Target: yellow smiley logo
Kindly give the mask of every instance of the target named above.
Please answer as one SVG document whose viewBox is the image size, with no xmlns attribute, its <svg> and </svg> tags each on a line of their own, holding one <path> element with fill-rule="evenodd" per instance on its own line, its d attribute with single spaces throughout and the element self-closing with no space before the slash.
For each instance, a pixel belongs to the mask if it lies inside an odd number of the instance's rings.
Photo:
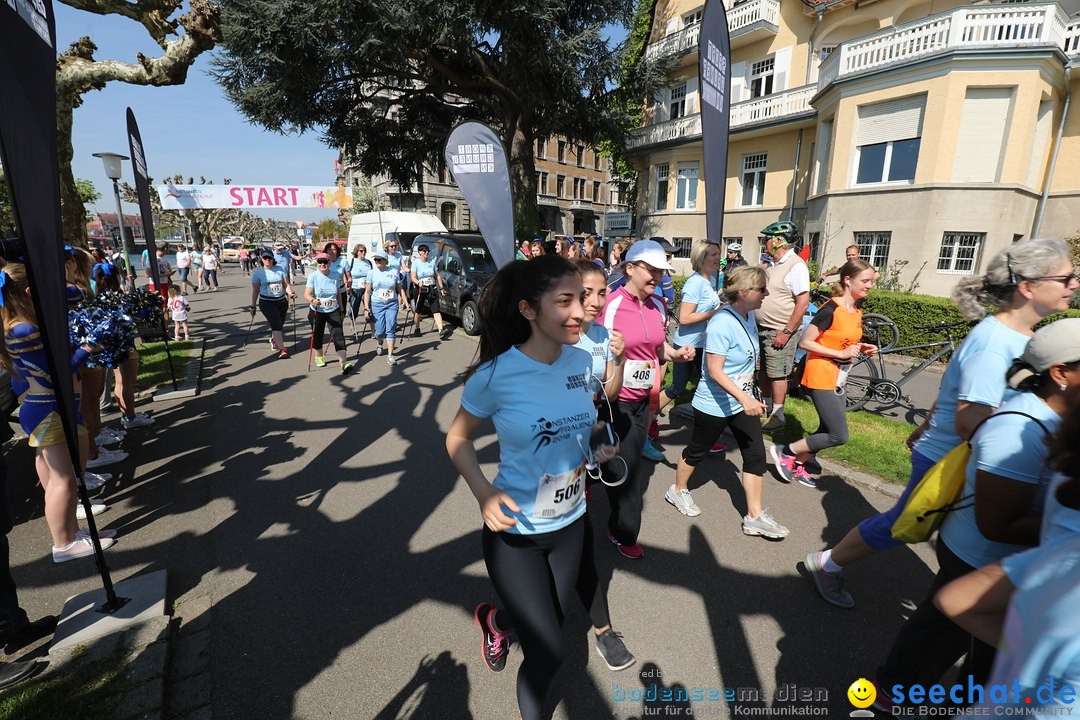
<svg viewBox="0 0 1080 720">
<path fill-rule="evenodd" d="M 876 689 L 874 685 L 864 678 L 860 678 L 851 685 L 848 689 L 847 695 L 850 702 L 856 708 L 864 709 L 872 705 L 876 698 Z"/>
</svg>

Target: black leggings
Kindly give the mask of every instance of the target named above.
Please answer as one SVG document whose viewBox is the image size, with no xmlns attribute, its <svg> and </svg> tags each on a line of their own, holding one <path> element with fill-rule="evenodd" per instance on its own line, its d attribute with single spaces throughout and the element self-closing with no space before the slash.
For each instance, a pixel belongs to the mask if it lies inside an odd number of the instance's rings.
<svg viewBox="0 0 1080 720">
<path fill-rule="evenodd" d="M 350 306 L 350 311 L 353 318 L 364 317 L 364 313 L 361 311 L 363 307 L 364 289 L 358 289 L 352 288 L 349 290 Z"/>
<path fill-rule="evenodd" d="M 618 486 L 606 486 L 610 507 L 608 530 L 617 541 L 625 545 L 634 545 L 640 532 L 643 503 L 643 491 L 638 471 L 642 449 L 647 433 L 649 418 L 649 408 L 648 399 L 635 402 L 619 401 L 613 408 L 612 427 L 619 441 L 618 459 L 604 465 L 603 470 L 609 482 L 615 482 L 618 477 L 610 477 L 622 470 L 625 462 L 627 474 L 626 481 Z"/>
<path fill-rule="evenodd" d="M 693 468 L 707 456 L 713 446 L 720 438 L 725 428 L 730 427 L 740 449 L 744 472 L 753 475 L 763 475 L 767 466 L 762 434 L 762 427 L 759 418 L 749 416 L 744 412 L 728 417 L 710 415 L 694 408 L 693 412 L 694 422 L 692 436 L 682 455 L 683 460 Z"/>
<path fill-rule="evenodd" d="M 816 453 L 824 449 L 845 444 L 848 440 L 848 429 L 845 408 L 845 395 L 839 395 L 833 390 L 810 389 L 811 398 L 819 417 L 819 427 L 817 432 L 805 438 L 811 453 Z"/>
<path fill-rule="evenodd" d="M 309 311 L 308 321 L 313 327 L 313 346 L 316 351 L 321 351 L 323 346 L 323 339 L 326 325 L 330 325 L 330 336 L 336 350 L 345 351 L 347 347 L 342 329 L 342 320 L 340 309 L 336 309 L 332 312 L 328 313 Z"/>
<path fill-rule="evenodd" d="M 520 713 L 524 720 L 538 719 L 551 681 L 561 663 L 564 653 L 561 628 L 565 610 L 569 606 L 577 582 L 588 525 L 584 516 L 567 527 L 553 532 L 534 535 L 494 532 L 485 526 L 482 535 L 483 554 L 490 578 L 512 622 L 505 622 L 503 611 L 497 615 L 496 622 L 502 631 L 515 629 L 523 654 L 517 681 L 517 696 Z"/>
<path fill-rule="evenodd" d="M 268 322 L 272 331 L 279 331 L 283 330 L 284 325 L 288 310 L 289 304 L 285 298 L 277 299 L 268 299 L 259 297 L 259 308 Z"/>
</svg>

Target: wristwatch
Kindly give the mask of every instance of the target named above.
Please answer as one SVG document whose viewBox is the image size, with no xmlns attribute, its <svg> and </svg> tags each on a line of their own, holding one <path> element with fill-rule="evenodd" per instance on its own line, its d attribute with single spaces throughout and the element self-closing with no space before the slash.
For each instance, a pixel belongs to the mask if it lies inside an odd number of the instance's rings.
<svg viewBox="0 0 1080 720">
<path fill-rule="evenodd" d="M 785 334 L 789 336 L 792 335 L 794 331 L 787 328 L 788 327 L 783 327 L 779 332 Z"/>
</svg>

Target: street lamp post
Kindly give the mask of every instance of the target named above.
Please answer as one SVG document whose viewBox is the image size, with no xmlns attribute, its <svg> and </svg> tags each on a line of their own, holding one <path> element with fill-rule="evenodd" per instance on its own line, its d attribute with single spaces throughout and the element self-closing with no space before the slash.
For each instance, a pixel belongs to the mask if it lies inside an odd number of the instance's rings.
<svg viewBox="0 0 1080 720">
<path fill-rule="evenodd" d="M 112 181 L 117 212 L 117 220 L 120 232 L 124 256 L 123 260 L 126 280 L 129 289 L 134 290 L 134 278 L 130 261 L 132 250 L 128 236 L 124 231 L 123 216 L 118 181 L 122 176 L 122 161 L 130 159 L 127 157 L 119 154 L 107 152 L 93 153 L 93 156 L 102 159 L 106 176 Z"/>
</svg>

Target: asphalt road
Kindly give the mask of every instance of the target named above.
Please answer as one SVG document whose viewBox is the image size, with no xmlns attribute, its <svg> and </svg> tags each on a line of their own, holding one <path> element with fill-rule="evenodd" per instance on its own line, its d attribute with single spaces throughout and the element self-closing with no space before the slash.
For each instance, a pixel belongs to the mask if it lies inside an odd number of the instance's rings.
<svg viewBox="0 0 1080 720">
<path fill-rule="evenodd" d="M 520 654 L 515 650 L 501 675 L 489 672 L 480 657 L 473 607 L 495 596 L 482 562 L 477 505 L 445 455 L 442 438 L 460 402 L 460 374 L 477 347 L 459 331 L 441 345 L 432 331 L 405 342 L 395 369 L 376 356 L 370 338 L 359 348 L 360 372 L 342 378 L 333 365 L 306 373 L 306 335 L 298 328 L 296 355 L 282 362 L 271 357 L 260 317 L 246 347 L 248 285 L 235 266 L 228 266 L 222 293 L 192 295 L 192 334 L 209 338 L 202 395 L 174 403 L 149 403 L 157 424 L 130 432 L 125 445 L 132 453 L 102 494 L 113 507 L 98 519 L 121 534 L 107 558 L 118 580 L 144 570 L 168 569 L 171 606 L 208 595 L 213 601 L 211 633 L 212 718 L 510 718 L 517 714 L 514 689 Z M 690 483 L 703 515 L 687 519 L 662 500 L 689 429 L 662 424 L 666 462 L 644 466 L 649 475 L 641 540 L 647 555 L 637 562 L 620 557 L 604 536 L 607 499 L 598 491 L 590 504 L 599 570 L 608 591 L 614 625 L 639 660 L 631 670 L 610 673 L 594 649 L 584 608 L 573 607 L 565 622 L 566 659 L 550 699 L 553 717 L 568 719 L 719 716 L 798 704 L 838 718 L 852 711 L 845 690 L 858 677 L 872 677 L 903 620 L 926 591 L 934 568 L 931 547 L 902 548 L 852 567 L 847 574 L 857 607 L 845 611 L 823 603 L 796 567 L 808 552 L 835 543 L 860 519 L 891 504 L 888 498 L 825 476 L 818 491 L 766 479 L 765 504 L 792 535 L 780 543 L 742 536 L 739 520 L 746 507 L 737 479 L 738 453 L 705 460 Z M 34 615 L 59 611 L 65 597 L 98 585 L 90 560 L 54 566 L 47 557 L 49 540 L 26 446 L 10 455 L 16 527 L 9 537 L 22 604 Z M 738 688 L 742 702 L 640 700 L 650 689 Z M 493 473 L 498 451 L 489 425 L 476 443 L 486 470 Z M 818 698 L 806 703 L 782 701 L 795 690 Z"/>
</svg>

